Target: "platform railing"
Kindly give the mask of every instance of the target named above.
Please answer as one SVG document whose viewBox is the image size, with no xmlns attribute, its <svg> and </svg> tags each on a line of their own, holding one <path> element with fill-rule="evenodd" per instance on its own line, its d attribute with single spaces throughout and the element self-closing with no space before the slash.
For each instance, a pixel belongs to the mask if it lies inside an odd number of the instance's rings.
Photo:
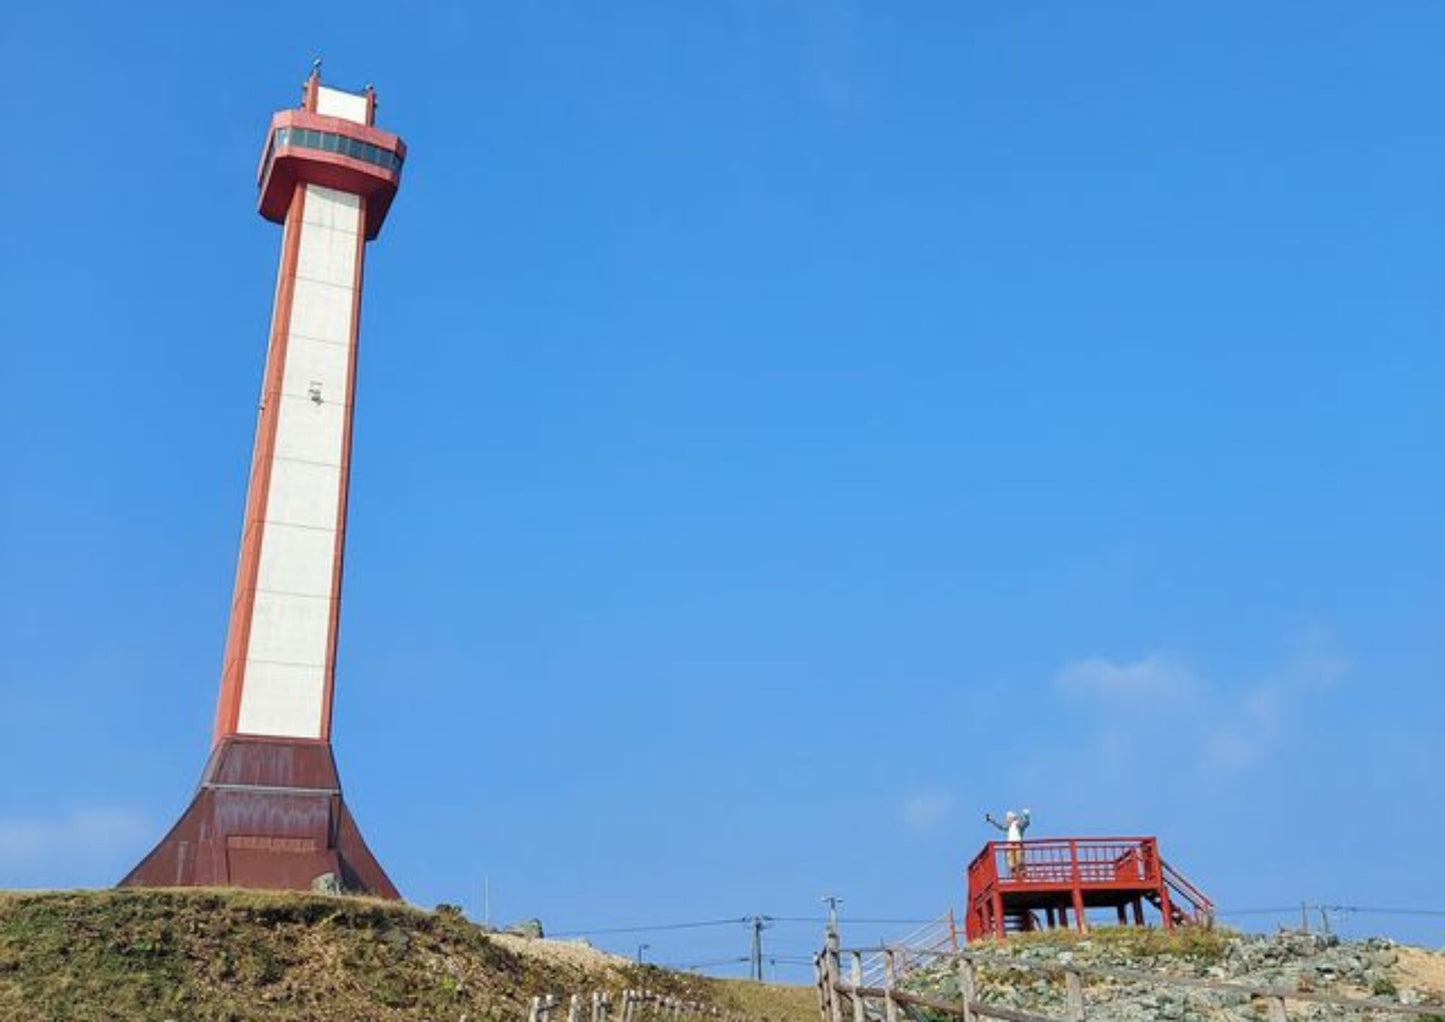
<svg viewBox="0 0 1445 1022">
<path fill-rule="evenodd" d="M 969 866 L 969 877 L 971 889 L 981 890 L 996 885 L 1003 888 L 1032 885 L 1135 884 L 1142 886 L 1158 886 L 1161 876 L 1157 844 L 1154 838 L 1111 837 L 1025 840 L 1017 842 L 991 841 Z"/>
</svg>

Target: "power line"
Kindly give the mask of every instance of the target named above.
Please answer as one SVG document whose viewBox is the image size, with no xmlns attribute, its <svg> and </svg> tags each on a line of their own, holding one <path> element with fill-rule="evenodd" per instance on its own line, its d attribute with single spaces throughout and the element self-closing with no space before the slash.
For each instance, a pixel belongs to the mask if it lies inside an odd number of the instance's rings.
<svg viewBox="0 0 1445 1022">
<path fill-rule="evenodd" d="M 1362 914 L 1416 916 L 1436 917 L 1445 916 L 1445 909 L 1428 909 L 1390 908 L 1308 903 L 1308 907 L 1324 909 L 1330 911 Z M 1288 906 L 1265 908 L 1224 909 L 1216 910 L 1215 915 L 1229 916 L 1296 914 L 1300 911 L 1301 904 Z"/>
<path fill-rule="evenodd" d="M 616 934 L 641 933 L 747 924 L 752 917 L 733 918 L 607 927 L 561 931 L 550 934 L 557 938 Z M 840 917 L 837 922 L 841 925 L 922 925 L 936 921 L 935 919 L 864 917 Z M 768 916 L 772 922 L 826 925 L 831 919 L 825 916 L 804 916 L 792 917 Z"/>
<path fill-rule="evenodd" d="M 1445 909 L 1378 908 L 1342 905 L 1321 905 L 1317 907 L 1331 911 L 1362 914 L 1416 916 L 1445 917 Z"/>
<path fill-rule="evenodd" d="M 556 932 L 550 935 L 559 938 L 657 932 L 742 925 L 749 924 L 756 916 L 742 916 L 729 918 L 582 929 Z M 1329 911 L 1364 914 L 1427 917 L 1445 917 L 1445 909 L 1386 907 L 1333 904 L 1312 905 Z M 902 917 L 853 917 L 839 916 L 838 925 L 925 925 L 937 920 Z M 1266 916 L 1298 913 L 1300 905 L 1273 907 L 1226 908 L 1215 910 L 1217 916 Z M 832 920 L 827 916 L 763 916 L 771 923 L 827 925 Z"/>
<path fill-rule="evenodd" d="M 743 964 L 749 962 L 749 958 L 745 956 L 737 956 L 735 957 L 723 958 L 683 964 L 675 964 L 670 967 L 688 971 L 706 968 L 713 968 L 728 965 Z"/>
<path fill-rule="evenodd" d="M 923 925 L 936 922 L 938 917 L 927 919 L 905 918 L 877 918 L 840 916 L 838 920 L 839 924 L 874 925 Z M 828 917 L 788 917 L 774 916 L 773 919 L 779 922 L 826 924 L 830 921 Z"/>
<path fill-rule="evenodd" d="M 669 930 L 689 929 L 743 924 L 748 920 L 744 917 L 726 919 L 613 927 L 558 932 L 551 935 L 555 937 L 576 937 L 611 934 L 640 933 Z"/>
</svg>

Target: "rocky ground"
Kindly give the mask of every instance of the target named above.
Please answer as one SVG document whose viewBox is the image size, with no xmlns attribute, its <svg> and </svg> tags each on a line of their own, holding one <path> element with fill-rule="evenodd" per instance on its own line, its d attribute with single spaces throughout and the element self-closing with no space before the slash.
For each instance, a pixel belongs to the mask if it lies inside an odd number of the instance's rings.
<svg viewBox="0 0 1445 1022">
<path fill-rule="evenodd" d="M 1348 943 L 1327 935 L 1284 932 L 1271 935 L 1244 935 L 1218 930 L 1193 930 L 1170 935 L 1151 930 L 1100 930 L 1086 938 L 1056 933 L 1016 938 L 999 945 L 982 945 L 978 950 L 1018 962 L 1019 969 L 989 967 L 982 970 L 980 995 L 984 1003 L 1062 1018 L 1065 1004 L 1063 982 L 1028 966 L 1070 965 L 1115 968 L 1303 991 L 1382 999 L 1409 1005 L 1440 1006 L 1439 1022 L 1445 1022 L 1445 954 L 1401 946 L 1383 938 Z M 1265 1017 L 1265 1003 L 1238 991 L 1196 989 L 1097 977 L 1084 979 L 1087 1019 L 1103 1022 L 1259 1022 Z M 911 973 L 902 984 L 913 991 L 947 999 L 956 998 L 958 987 L 950 966 L 938 965 Z M 1384 1012 L 1363 1013 L 1334 1006 L 1289 1002 L 1290 1019 L 1406 1018 L 1403 1014 Z"/>
</svg>

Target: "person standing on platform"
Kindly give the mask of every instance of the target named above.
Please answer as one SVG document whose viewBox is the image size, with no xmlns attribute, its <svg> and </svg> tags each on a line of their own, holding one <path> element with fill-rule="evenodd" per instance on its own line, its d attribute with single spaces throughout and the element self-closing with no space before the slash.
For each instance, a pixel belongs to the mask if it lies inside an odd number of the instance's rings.
<svg viewBox="0 0 1445 1022">
<path fill-rule="evenodd" d="M 1025 871 L 1025 855 L 1022 843 L 1024 833 L 1030 825 L 1030 810 L 1026 807 L 1018 814 L 1011 810 L 1007 811 L 1002 824 L 989 813 L 985 813 L 985 821 L 1006 834 L 1006 860 L 1010 876 L 1016 878 L 1023 878 Z"/>
</svg>

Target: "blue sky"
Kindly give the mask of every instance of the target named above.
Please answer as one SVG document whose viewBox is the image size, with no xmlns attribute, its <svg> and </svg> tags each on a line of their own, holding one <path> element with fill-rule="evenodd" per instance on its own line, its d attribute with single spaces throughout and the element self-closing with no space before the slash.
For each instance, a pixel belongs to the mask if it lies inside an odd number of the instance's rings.
<svg viewBox="0 0 1445 1022">
<path fill-rule="evenodd" d="M 336 727 L 342 776 L 367 838 L 410 899 L 479 906 L 489 876 L 495 919 L 540 916 L 553 930 L 819 912 L 819 894 L 843 894 L 845 917 L 931 917 L 962 900 L 961 869 L 987 835 L 981 812 L 1028 804 L 1038 834 L 1157 832 L 1168 855 L 1228 910 L 1299 902 L 1445 909 L 1441 816 L 1445 578 L 1442 384 L 1445 7 L 1424 3 L 1038 4 L 662 3 L 281 6 L 25 5 L 0 37 L 0 107 L 8 122 L 0 274 L 4 295 L 0 468 L 0 886 L 108 885 L 151 845 L 185 805 L 209 742 L 280 232 L 255 214 L 254 168 L 271 111 L 290 105 L 315 53 L 336 87 L 378 86 L 381 121 L 411 145 L 403 190 L 368 261 Z M 744 953 L 745 930 L 734 926 L 603 939 L 675 963 Z M 1352 916 L 1340 925 L 1445 944 L 1445 917 Z M 784 955 L 813 946 L 813 926 L 793 923 L 768 934 Z"/>
</svg>

